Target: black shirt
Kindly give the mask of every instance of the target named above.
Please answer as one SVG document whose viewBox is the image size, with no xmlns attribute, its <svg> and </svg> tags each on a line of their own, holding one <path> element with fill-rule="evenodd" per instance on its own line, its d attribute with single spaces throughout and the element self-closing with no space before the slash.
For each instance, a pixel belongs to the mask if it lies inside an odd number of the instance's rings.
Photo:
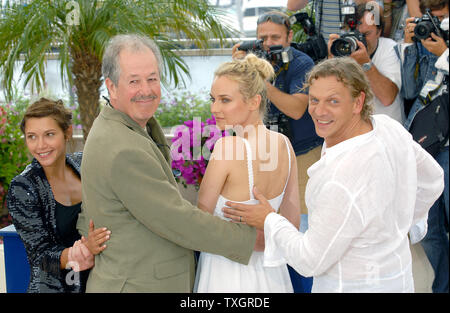
<svg viewBox="0 0 450 313">
<path fill-rule="evenodd" d="M 81 211 L 81 202 L 77 204 L 71 206 L 67 206 L 63 205 L 56 201 L 56 208 L 55 212 L 57 233 L 58 233 L 65 247 L 71 247 L 75 241 L 80 239 L 80 236 L 77 230 L 76 226 L 78 215 Z"/>
<path fill-rule="evenodd" d="M 81 202 L 77 204 L 69 206 L 63 205 L 56 201 L 55 213 L 56 225 L 57 232 L 66 248 L 72 247 L 75 241 L 80 239 L 81 237 L 76 227 L 78 215 L 81 211 Z M 81 271 L 79 276 L 81 285 L 81 292 L 84 292 L 87 280 L 90 270 L 84 270 L 86 271 Z M 73 275 L 70 270 L 64 269 L 62 272 L 65 278 L 69 275 L 70 278 L 74 279 Z M 71 290 L 74 286 L 68 285 L 66 280 L 66 286 L 67 290 Z"/>
</svg>

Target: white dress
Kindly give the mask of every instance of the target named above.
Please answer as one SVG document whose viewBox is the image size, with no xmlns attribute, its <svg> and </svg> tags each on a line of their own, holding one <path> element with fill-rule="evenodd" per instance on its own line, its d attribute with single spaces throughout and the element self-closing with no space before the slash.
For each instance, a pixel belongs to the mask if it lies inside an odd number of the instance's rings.
<svg viewBox="0 0 450 313">
<path fill-rule="evenodd" d="M 265 267 L 263 263 L 264 259 L 264 252 L 259 252 L 253 251 L 248 265 L 244 265 L 230 260 L 222 256 L 209 253 L 202 252 L 199 259 L 194 287 L 194 291 L 199 293 L 214 292 L 223 293 L 227 292 L 262 293 L 283 293 L 294 292 L 286 264 L 273 267 Z M 253 187 L 252 153 L 249 142 L 243 138 L 247 152 L 248 171 L 249 179 L 250 200 L 238 202 L 240 203 L 251 204 L 258 203 L 258 200 L 254 199 L 252 191 Z M 288 178 L 282 193 L 269 201 L 272 207 L 278 212 L 284 196 L 285 190 L 290 173 L 290 164 L 291 160 L 289 150 L 289 146 L 284 136 L 289 154 L 289 167 Z M 220 194 L 214 211 L 214 215 L 226 220 L 230 220 L 223 216 L 222 208 L 225 206 L 225 201 L 231 201 Z"/>
</svg>

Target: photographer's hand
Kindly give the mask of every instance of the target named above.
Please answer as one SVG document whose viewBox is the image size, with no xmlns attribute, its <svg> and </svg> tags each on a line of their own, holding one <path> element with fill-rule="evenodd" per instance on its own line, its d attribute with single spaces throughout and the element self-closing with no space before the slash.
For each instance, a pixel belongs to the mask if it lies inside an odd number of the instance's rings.
<svg viewBox="0 0 450 313">
<path fill-rule="evenodd" d="M 238 50 L 241 44 L 239 43 L 237 44 L 235 44 L 232 48 L 232 58 L 235 59 L 241 59 L 245 57 L 247 53 L 246 51 Z"/>
<path fill-rule="evenodd" d="M 446 44 L 443 38 L 442 38 L 438 36 L 434 33 L 432 32 L 431 34 L 431 38 L 428 38 L 424 40 L 421 40 L 422 45 L 430 52 L 436 56 L 439 57 L 444 53 L 447 48 Z"/>
<path fill-rule="evenodd" d="M 366 63 L 370 62 L 370 58 L 364 43 L 358 40 L 357 43 L 359 48 L 350 55 L 350 57 L 351 57 L 361 65 L 365 63 Z"/>
<path fill-rule="evenodd" d="M 410 17 L 406 19 L 406 25 L 404 29 L 404 42 L 407 43 L 413 43 L 412 37 L 414 37 L 414 29 L 416 26 L 415 22 L 414 24 L 415 17 Z"/>
<path fill-rule="evenodd" d="M 328 58 L 332 58 L 334 57 L 332 53 L 331 52 L 331 48 L 333 41 L 334 41 L 339 38 L 340 38 L 340 35 L 336 34 L 331 34 L 329 35 L 328 46 Z"/>
</svg>

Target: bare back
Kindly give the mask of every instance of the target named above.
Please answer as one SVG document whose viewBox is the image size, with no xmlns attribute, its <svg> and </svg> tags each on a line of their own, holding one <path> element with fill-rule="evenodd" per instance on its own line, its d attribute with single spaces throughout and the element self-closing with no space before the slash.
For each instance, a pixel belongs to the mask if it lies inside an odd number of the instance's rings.
<svg viewBox="0 0 450 313">
<path fill-rule="evenodd" d="M 282 193 L 288 179 L 289 165 L 289 159 L 288 150 L 283 136 L 278 133 L 267 130 L 266 135 L 258 138 L 250 138 L 248 141 L 251 148 L 254 184 L 258 189 L 268 200 L 278 196 Z M 242 201 L 249 200 L 249 176 L 247 162 L 247 158 L 244 141 L 238 136 L 234 142 L 234 146 L 236 153 L 234 153 L 234 159 L 229 162 L 230 170 L 221 192 L 221 195 L 228 199 L 232 199 L 235 201 Z"/>
</svg>

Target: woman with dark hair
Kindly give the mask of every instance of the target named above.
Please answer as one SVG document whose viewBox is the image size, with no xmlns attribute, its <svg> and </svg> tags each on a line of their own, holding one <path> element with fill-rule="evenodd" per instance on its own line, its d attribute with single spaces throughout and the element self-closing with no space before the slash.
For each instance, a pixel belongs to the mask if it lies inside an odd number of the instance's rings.
<svg viewBox="0 0 450 313">
<path fill-rule="evenodd" d="M 25 138 L 26 145 L 33 159 L 23 172 L 15 177 L 11 182 L 7 197 L 7 205 L 15 227 L 24 244 L 31 272 L 28 292 L 84 292 L 89 269 L 94 265 L 94 256 L 106 248 L 104 242 L 109 239 L 110 232 L 105 228 L 94 229 L 93 221 L 89 223 L 90 232 L 88 238 L 81 237 L 77 230 L 76 225 L 81 208 L 81 187 L 80 168 L 82 153 L 66 154 L 66 145 L 72 136 L 71 112 L 65 108 L 61 100 L 55 101 L 42 98 L 28 107 L 20 126 Z"/>
</svg>

